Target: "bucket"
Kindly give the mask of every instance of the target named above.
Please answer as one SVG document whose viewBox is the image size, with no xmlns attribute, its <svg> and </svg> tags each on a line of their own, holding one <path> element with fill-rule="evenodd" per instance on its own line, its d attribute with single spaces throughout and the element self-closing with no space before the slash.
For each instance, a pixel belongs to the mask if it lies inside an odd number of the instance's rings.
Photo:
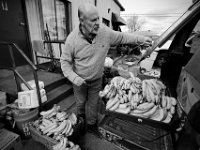
<svg viewBox="0 0 200 150">
<path fill-rule="evenodd" d="M 21 138 L 27 139 L 31 137 L 31 134 L 29 128 L 29 123 L 37 119 L 38 119 L 38 115 L 39 113 L 38 109 L 35 109 L 30 111 L 20 114 L 21 113 L 12 115 L 14 116 L 14 120 L 16 125 L 16 128 L 21 136 L 23 137 Z"/>
</svg>

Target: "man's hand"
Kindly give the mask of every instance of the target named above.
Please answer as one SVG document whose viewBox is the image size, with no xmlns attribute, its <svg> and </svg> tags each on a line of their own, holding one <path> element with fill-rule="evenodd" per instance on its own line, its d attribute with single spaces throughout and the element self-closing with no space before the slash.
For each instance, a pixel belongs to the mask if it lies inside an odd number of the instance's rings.
<svg viewBox="0 0 200 150">
<path fill-rule="evenodd" d="M 87 84 L 85 80 L 82 78 L 78 76 L 79 77 L 76 77 L 73 83 L 74 84 L 77 86 L 81 86 L 85 84 L 86 85 Z"/>
<path fill-rule="evenodd" d="M 151 53 L 152 47 L 149 47 L 145 49 L 145 53 L 143 55 L 144 58 L 146 58 L 150 57 Z"/>
<path fill-rule="evenodd" d="M 149 47 L 150 46 L 152 46 L 152 42 L 153 42 L 152 38 L 146 36 L 145 38 L 144 36 L 144 45 L 145 45 Z"/>
</svg>

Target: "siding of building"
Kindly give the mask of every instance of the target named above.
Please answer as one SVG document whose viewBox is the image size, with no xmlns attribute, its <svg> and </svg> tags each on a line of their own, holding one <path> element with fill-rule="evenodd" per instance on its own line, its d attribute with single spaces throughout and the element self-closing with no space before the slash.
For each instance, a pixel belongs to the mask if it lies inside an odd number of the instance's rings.
<svg viewBox="0 0 200 150">
<path fill-rule="evenodd" d="M 100 16 L 100 22 L 102 22 L 102 18 L 104 18 L 110 21 L 110 25 L 111 25 L 110 27 L 112 28 L 111 20 L 112 12 L 113 12 L 120 15 L 120 7 L 113 1 L 115 0 L 97 0 L 97 6 Z M 83 3 L 88 2 L 89 2 L 93 4 L 96 2 L 93 0 L 68 0 L 71 2 L 72 6 L 72 25 L 73 29 L 79 22 L 78 17 L 78 6 Z"/>
</svg>

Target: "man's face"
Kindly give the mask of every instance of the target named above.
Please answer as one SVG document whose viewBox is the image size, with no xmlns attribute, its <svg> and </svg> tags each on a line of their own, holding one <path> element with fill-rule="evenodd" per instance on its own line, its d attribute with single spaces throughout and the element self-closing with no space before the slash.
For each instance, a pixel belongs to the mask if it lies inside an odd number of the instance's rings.
<svg viewBox="0 0 200 150">
<path fill-rule="evenodd" d="M 98 31 L 99 27 L 99 16 L 98 12 L 93 12 L 89 14 L 88 13 L 85 17 L 84 15 L 84 18 L 82 22 L 82 26 L 87 32 L 88 33 L 94 35 L 96 35 Z"/>
</svg>

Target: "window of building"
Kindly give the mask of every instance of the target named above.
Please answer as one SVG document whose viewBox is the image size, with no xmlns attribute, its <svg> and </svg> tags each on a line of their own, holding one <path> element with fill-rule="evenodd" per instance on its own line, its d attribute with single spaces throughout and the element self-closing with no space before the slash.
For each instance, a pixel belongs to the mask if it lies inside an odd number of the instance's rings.
<svg viewBox="0 0 200 150">
<path fill-rule="evenodd" d="M 42 13 L 44 26 L 44 30 L 45 34 L 47 33 L 48 37 L 49 35 L 50 40 L 62 40 L 66 39 L 66 38 L 69 33 L 71 29 L 71 17 L 70 19 L 71 13 L 71 3 L 65 1 L 59 0 L 41 0 L 42 8 Z"/>
<path fill-rule="evenodd" d="M 106 26 L 110 27 L 110 21 L 104 18 L 102 18 L 102 24 L 103 22 Z"/>
</svg>

